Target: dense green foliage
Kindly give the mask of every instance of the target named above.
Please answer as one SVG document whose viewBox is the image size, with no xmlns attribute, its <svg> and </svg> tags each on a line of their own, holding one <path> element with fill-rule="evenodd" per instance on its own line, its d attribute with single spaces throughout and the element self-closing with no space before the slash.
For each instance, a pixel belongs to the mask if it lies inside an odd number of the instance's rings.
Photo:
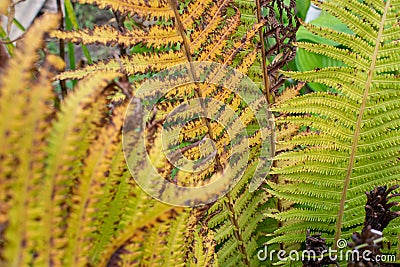
<svg viewBox="0 0 400 267">
<path fill-rule="evenodd" d="M 325 39 L 319 43 L 299 42 L 297 46 L 306 51 L 331 58 L 341 63 L 328 67 L 300 72 L 286 72 L 290 77 L 309 82 L 315 82 L 333 88 L 335 92 L 317 92 L 289 100 L 274 110 L 288 114 L 278 123 L 287 123 L 307 127 L 309 133 L 284 141 L 298 148 L 275 157 L 283 166 L 274 170 L 281 180 L 279 186 L 269 182 L 272 189 L 268 191 L 281 199 L 292 202 L 292 209 L 271 215 L 286 224 L 276 231 L 277 237 L 269 242 L 301 243 L 304 239 L 304 232 L 308 229 L 320 232 L 334 248 L 339 239 L 349 239 L 352 233 L 362 227 L 365 201 L 364 192 L 379 185 L 392 185 L 398 183 L 400 140 L 398 134 L 400 120 L 399 107 L 399 91 L 400 87 L 398 41 L 400 34 L 400 28 L 397 22 L 400 1 L 350 1 L 325 1 L 320 7 L 336 17 L 345 24 L 335 26 L 336 29 L 308 24 L 304 27 L 310 32 Z M 385 233 L 391 253 L 397 253 L 399 221 L 394 221 Z"/>
</svg>

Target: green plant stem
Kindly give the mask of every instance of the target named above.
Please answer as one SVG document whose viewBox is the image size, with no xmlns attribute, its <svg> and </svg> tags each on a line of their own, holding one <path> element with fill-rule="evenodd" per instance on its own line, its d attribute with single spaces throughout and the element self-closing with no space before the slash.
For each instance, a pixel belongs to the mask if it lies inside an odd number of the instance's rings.
<svg viewBox="0 0 400 267">
<path fill-rule="evenodd" d="M 24 32 L 26 31 L 25 27 L 15 18 L 13 18 L 13 22 L 17 27 L 19 29 Z"/>
<path fill-rule="evenodd" d="M 77 20 L 71 0 L 65 0 L 65 6 L 67 21 L 67 30 L 78 29 L 79 29 L 79 25 Z M 83 44 L 81 45 L 83 53 L 86 58 L 88 62 L 88 64 L 92 64 L 94 62 L 93 61 L 90 54 L 88 49 L 87 49 L 86 45 Z"/>
<path fill-rule="evenodd" d="M 11 41 L 7 35 L 6 31 L 0 25 L 0 36 L 2 40 L 6 47 L 7 51 L 8 52 L 10 56 L 12 56 L 14 52 L 14 48 L 15 48 Z"/>
</svg>

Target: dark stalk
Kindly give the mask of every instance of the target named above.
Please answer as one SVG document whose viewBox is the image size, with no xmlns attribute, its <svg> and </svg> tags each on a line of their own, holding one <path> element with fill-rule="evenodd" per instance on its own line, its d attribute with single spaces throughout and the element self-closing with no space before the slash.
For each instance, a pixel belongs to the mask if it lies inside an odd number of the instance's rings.
<svg viewBox="0 0 400 267">
<path fill-rule="evenodd" d="M 56 107 L 59 107 L 60 105 L 60 100 L 65 98 L 66 97 L 68 92 L 67 89 L 67 84 L 65 80 L 60 80 L 61 94 L 61 99 L 57 98 L 56 99 Z M 60 30 L 64 31 L 64 17 L 62 11 L 62 5 L 61 0 L 57 0 L 57 11 L 59 15 L 60 13 L 61 19 L 60 26 Z M 60 56 L 65 62 L 65 41 L 62 39 L 60 39 L 58 45 L 58 47 L 60 52 Z"/>
<path fill-rule="evenodd" d="M 57 10 L 61 17 L 61 21 L 60 24 L 59 29 L 63 31 L 64 29 L 64 19 L 62 9 L 62 5 L 61 0 L 57 0 Z M 65 41 L 62 39 L 60 39 L 59 42 L 59 54 L 62 59 L 65 60 Z M 61 99 L 63 99 L 65 98 L 67 94 L 67 90 L 66 81 L 64 80 L 60 80 L 61 94 Z M 56 106 L 59 106 L 60 99 L 56 98 Z"/>
</svg>

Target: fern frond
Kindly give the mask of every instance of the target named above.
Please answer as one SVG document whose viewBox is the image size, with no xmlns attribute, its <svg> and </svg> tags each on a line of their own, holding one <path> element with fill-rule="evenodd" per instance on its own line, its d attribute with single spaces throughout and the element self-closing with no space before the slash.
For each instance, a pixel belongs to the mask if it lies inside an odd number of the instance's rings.
<svg viewBox="0 0 400 267">
<path fill-rule="evenodd" d="M 47 155 L 43 151 L 47 144 L 46 139 L 49 133 L 46 121 L 54 120 L 55 109 L 49 104 L 53 97 L 50 79 L 53 77 L 52 68 L 59 69 L 63 67 L 63 62 L 57 57 L 49 56 L 42 67 L 36 81 L 32 80 L 32 65 L 38 57 L 37 50 L 43 45 L 43 38 L 46 32 L 57 27 L 59 18 L 55 15 L 46 15 L 37 21 L 26 34 L 13 58 L 9 60 L 8 65 L 0 77 L 0 110 L 3 114 L 7 114 L 7 120 L 2 120 L 0 127 L 0 143 L 2 147 L 0 165 L 0 225 L 6 226 L 4 235 L 5 249 L 1 251 L 5 260 L 5 265 L 10 266 L 32 265 L 36 264 L 41 265 L 47 264 L 49 259 L 45 252 L 48 248 L 47 240 L 42 238 L 48 236 L 46 219 L 48 214 L 42 212 L 43 206 L 49 201 L 50 195 L 42 193 L 42 187 L 45 182 L 43 175 L 44 162 Z"/>
<path fill-rule="evenodd" d="M 187 211 L 182 213 L 172 220 L 164 224 L 166 228 L 162 230 L 159 227 L 163 225 L 158 224 L 156 227 L 160 229 L 159 231 L 155 231 L 150 235 L 157 241 L 147 247 L 145 243 L 145 250 L 142 262 L 150 266 L 184 266 L 185 264 L 184 260 L 187 249 L 185 242 L 185 230 L 186 230 L 189 212 Z M 159 238 L 164 237 L 166 238 Z"/>
<path fill-rule="evenodd" d="M 79 79 L 95 71 L 110 70 L 120 70 L 125 71 L 129 74 L 133 74 L 148 71 L 157 71 L 186 61 L 191 61 L 185 51 L 195 54 L 202 50 L 205 43 L 221 42 L 220 49 L 214 50 L 212 54 L 213 58 L 220 53 L 225 41 L 237 26 L 238 16 L 224 22 L 225 11 L 230 1 L 191 2 L 185 3 L 178 7 L 174 7 L 169 1 L 101 1 L 84 0 L 80 3 L 93 3 L 104 9 L 109 7 L 118 12 L 134 14 L 151 22 L 147 30 L 137 29 L 127 30 L 123 33 L 116 29 L 106 26 L 96 27 L 92 30 L 83 30 L 71 32 L 53 32 L 53 36 L 79 43 L 97 43 L 111 45 L 119 44 L 123 47 L 128 47 L 139 43 L 146 46 L 150 52 L 143 55 L 136 54 L 122 58 L 118 61 L 112 60 L 96 63 L 88 68 L 61 74 L 58 79 Z M 228 25 L 231 29 L 224 34 L 223 29 L 224 25 Z M 183 48 L 188 43 L 182 39 L 192 40 L 189 47 Z M 181 7 L 185 8 L 180 12 L 173 10 Z M 159 49 L 166 52 L 160 53 Z"/>
<path fill-rule="evenodd" d="M 179 214 L 181 209 L 175 209 L 163 203 L 158 202 L 150 197 L 137 186 L 134 187 L 129 196 L 130 197 L 124 200 L 129 200 L 121 221 L 119 222 L 118 231 L 115 235 L 101 252 L 100 257 L 93 262 L 100 266 L 105 266 L 112 258 L 114 253 L 116 253 L 120 247 L 130 244 L 129 239 L 135 236 L 135 234 L 141 227 L 151 227 L 158 224 L 156 222 L 172 220 L 176 214 Z"/>
<path fill-rule="evenodd" d="M 142 30 L 133 29 L 125 33 L 122 33 L 114 28 L 109 26 L 95 26 L 92 30 L 85 29 L 77 31 L 66 32 L 58 31 L 52 32 L 51 36 L 56 38 L 63 39 L 76 43 L 89 44 L 94 44 L 92 43 L 107 45 L 114 45 L 119 44 L 127 47 L 141 43 L 142 44 L 146 44 L 158 49 L 165 45 L 169 46 L 181 42 L 181 37 L 175 32 L 173 32 L 161 26 L 152 26 L 149 31 L 145 32 Z"/>
<path fill-rule="evenodd" d="M 227 38 L 234 30 L 238 26 L 240 13 L 236 11 L 236 14 L 229 18 L 221 25 L 224 20 L 222 14 L 229 2 L 231 1 L 227 0 L 217 2 L 217 4 L 213 3 L 209 10 L 208 10 L 202 15 L 204 22 L 202 22 L 206 25 L 198 25 L 199 29 L 194 31 L 190 36 L 191 42 L 190 41 L 191 52 L 193 53 L 200 49 L 208 39 L 215 40 L 209 44 L 216 43 L 225 42 Z M 212 38 L 215 36 L 223 36 L 227 36 L 219 39 Z M 185 18 L 184 16 L 182 20 L 186 21 Z M 193 25 L 188 25 L 186 26 L 190 27 Z M 225 25 L 225 27 L 222 26 Z"/>
<path fill-rule="evenodd" d="M 247 172 L 233 189 L 226 196 L 211 207 L 208 213 L 210 217 L 207 219 L 208 227 L 214 231 L 215 240 L 219 249 L 217 250 L 218 262 L 221 266 L 259 266 L 259 261 L 256 255 L 257 249 L 261 246 L 257 242 L 260 233 L 256 230 L 258 226 L 265 218 L 260 209 L 268 202 L 268 196 L 261 190 L 250 193 L 248 187 L 247 181 L 251 178 L 256 165 L 254 164 L 249 166 L 249 170 Z"/>
<path fill-rule="evenodd" d="M 192 25 L 196 23 L 196 21 L 202 18 L 204 21 L 205 15 L 204 17 L 204 13 L 210 4 L 211 5 L 213 2 L 212 0 L 207 0 L 203 1 L 192 1 L 187 4 L 187 6 L 185 6 L 186 12 L 183 13 L 181 17 L 182 19 L 182 24 L 183 24 L 185 28 L 191 27 Z M 212 14 L 216 12 L 211 10 L 206 12 L 209 14 Z M 212 5 L 212 9 L 219 6 Z"/>
<path fill-rule="evenodd" d="M 270 243 L 280 242 L 291 243 L 303 242 L 306 230 L 315 222 L 319 222 L 312 229 L 322 233 L 328 244 L 335 245 L 338 238 L 349 238 L 351 234 L 362 226 L 364 210 L 364 193 L 379 185 L 392 185 L 398 183 L 398 179 L 394 174 L 398 169 L 400 145 L 398 141 L 398 128 L 400 124 L 399 107 L 400 100 L 396 91 L 400 83 L 397 73 L 400 57 L 398 53 L 393 53 L 400 36 L 400 27 L 392 18 L 399 12 L 393 1 L 365 1 L 323 1 L 320 7 L 337 17 L 352 30 L 353 34 L 347 34 L 330 29 L 305 24 L 306 28 L 313 33 L 341 44 L 340 48 L 321 44 L 298 43 L 298 46 L 311 52 L 331 57 L 345 63 L 343 67 L 333 67 L 304 72 L 284 72 L 290 77 L 309 82 L 318 82 L 334 88 L 339 92 L 335 94 L 327 92 L 309 94 L 282 102 L 275 110 L 287 114 L 278 121 L 278 125 L 288 125 L 307 126 L 311 134 L 297 136 L 283 142 L 285 146 L 295 148 L 276 157 L 279 164 L 273 173 L 278 174 L 282 182 L 278 185 L 271 183 L 269 192 L 281 199 L 290 201 L 300 208 L 288 210 L 271 216 L 288 224 L 276 231 L 277 236 Z M 397 244 L 397 229 L 398 221 L 394 221 L 389 227 L 386 237 L 390 243 Z"/>
<path fill-rule="evenodd" d="M 348 65 L 353 65 L 361 69 L 365 69 L 369 67 L 368 60 L 358 55 L 358 53 L 349 51 L 347 49 L 343 49 L 328 45 L 320 44 L 317 45 L 312 43 L 296 43 L 297 47 L 302 48 L 310 52 L 317 53 L 324 55 L 333 59 L 339 60 Z"/>
<path fill-rule="evenodd" d="M 167 180 L 180 185 L 196 185 L 216 181 L 221 174 L 220 170 L 233 160 L 232 172 L 239 173 L 232 179 L 239 182 L 218 208 L 224 216 L 215 218 L 210 214 L 207 219 L 213 220 L 215 225 L 200 228 L 209 233 L 189 234 L 195 245 L 195 252 L 182 244 L 182 231 L 188 220 L 184 210 L 172 207 L 152 199 L 130 178 L 127 170 L 120 165 L 113 166 L 109 179 L 104 187 L 98 189 L 104 198 L 112 200 L 109 205 L 104 199 L 88 205 L 103 212 L 97 213 L 102 223 L 96 224 L 98 231 L 89 240 L 93 245 L 89 248 L 90 264 L 97 266 L 120 264 L 133 264 L 144 260 L 148 264 L 166 265 L 180 264 L 183 254 L 195 255 L 198 259 L 197 265 L 213 264 L 215 260 L 211 253 L 216 249 L 219 264 L 244 265 L 258 266 L 258 260 L 256 256 L 260 234 L 256 230 L 265 218 L 262 211 L 269 197 L 262 189 L 250 194 L 249 184 L 258 163 L 258 156 L 262 153 L 260 144 L 271 129 L 260 129 L 249 106 L 264 106 L 260 92 L 250 92 L 251 97 L 248 103 L 235 94 L 228 85 L 239 85 L 247 89 L 247 84 L 240 84 L 242 78 L 234 76 L 229 84 L 220 87 L 206 85 L 176 86 L 155 105 L 154 125 L 139 134 L 145 134 L 147 143 L 145 149 L 137 144 L 139 138 L 133 133 L 124 140 L 129 139 L 127 161 L 134 179 L 145 177 L 146 186 L 152 186 L 158 197 L 168 196 L 169 192 L 160 186 L 153 174 L 154 167 Z M 130 75 L 162 70 L 173 65 L 201 60 L 214 61 L 237 66 L 241 71 L 248 73 L 260 59 L 257 55 L 259 32 L 267 21 L 261 20 L 253 26 L 251 22 L 255 7 L 254 3 L 242 3 L 239 11 L 230 0 L 204 1 L 149 1 L 81 0 L 80 3 L 90 3 L 132 16 L 137 16 L 152 23 L 142 32 L 135 28 L 122 33 L 108 27 L 98 27 L 93 30 L 85 30 L 65 33 L 57 32 L 52 35 L 75 42 L 89 43 L 118 44 L 122 48 L 139 43 L 145 46 L 147 52 L 142 54 L 136 53 L 119 58 L 98 62 L 83 69 L 59 74 L 58 79 L 80 78 L 99 72 L 121 71 Z M 210 150 L 215 153 L 209 168 L 194 174 L 175 169 L 162 154 L 159 121 L 164 121 L 169 114 L 182 103 L 200 97 L 217 99 L 225 104 L 232 112 L 220 109 L 210 112 L 211 120 L 194 117 L 194 109 L 184 115 L 168 116 L 171 127 L 185 121 L 182 131 L 176 135 L 166 127 L 167 136 L 172 136 L 169 148 L 183 151 L 184 156 L 195 161 L 203 161 L 202 154 Z M 246 140 L 237 136 L 229 136 L 227 129 L 238 129 L 239 122 L 243 122 L 245 130 L 249 132 L 250 155 L 248 160 L 244 155 L 233 155 L 229 148 L 234 144 L 241 148 L 247 146 Z M 211 69 L 208 74 L 213 82 L 218 82 L 231 74 Z M 92 225 L 85 221 L 82 230 L 70 230 L 77 238 L 79 231 L 85 235 Z M 153 167 L 142 162 L 147 157 L 146 152 L 153 161 Z M 80 200 L 84 202 L 92 192 L 85 184 L 86 196 Z M 122 207 L 120 211 L 106 212 L 110 206 Z M 164 262 L 156 253 L 164 254 L 172 262 Z M 179 72 L 174 78 L 178 84 L 184 81 Z M 84 219 L 91 214 L 78 207 Z M 177 254 L 167 252 L 175 247 L 182 250 Z M 212 138 L 216 146 L 201 142 Z M 116 159 L 121 158 L 121 153 L 112 152 Z M 209 196 L 202 192 L 198 199 L 204 199 Z M 169 233 L 175 233 L 178 238 L 173 241 Z M 113 184 L 117 184 L 116 192 L 110 190 Z M 87 161 L 89 169 L 95 166 Z M 242 171 L 246 175 L 239 180 Z M 249 168 L 243 167 L 247 163 L 251 164 Z M 198 105 L 200 115 L 202 105 Z M 90 156 L 87 160 L 96 160 Z M 152 90 L 149 97 L 155 94 Z M 143 245 L 138 244 L 139 239 Z"/>
<path fill-rule="evenodd" d="M 119 222 L 123 216 L 126 206 L 126 201 L 129 197 L 131 186 L 129 182 L 130 174 L 126 167 L 124 159 L 121 142 L 113 155 L 112 160 L 109 164 L 109 168 L 107 172 L 108 178 L 105 183 L 106 183 L 102 190 L 104 194 L 99 202 L 96 203 L 95 210 L 99 210 L 96 216 L 96 222 L 95 226 L 98 230 L 93 234 L 92 245 L 90 246 L 90 250 L 88 254 L 89 258 L 89 262 L 93 263 L 97 262 L 99 256 L 113 238 L 117 235 Z"/>
<path fill-rule="evenodd" d="M 95 71 L 111 70 L 116 71 L 120 70 L 130 74 L 135 74 L 147 71 L 158 71 L 170 66 L 190 61 L 194 59 L 199 61 L 223 59 L 225 54 L 231 54 L 232 58 L 240 51 L 246 49 L 254 39 L 255 34 L 260 26 L 254 27 L 251 34 L 248 33 L 247 38 L 235 43 L 230 40 L 237 30 L 241 22 L 239 9 L 231 6 L 231 0 L 207 1 L 193 1 L 182 3 L 175 7 L 168 1 L 107 1 L 83 0 L 79 3 L 95 4 L 102 8 L 110 8 L 123 14 L 128 13 L 145 19 L 150 24 L 145 31 L 139 28 L 127 29 L 123 32 L 109 26 L 99 26 L 91 30 L 87 29 L 70 32 L 55 31 L 51 36 L 79 43 L 87 44 L 96 43 L 110 45 L 117 44 L 125 48 L 138 44 L 144 45 L 148 51 L 144 54 L 134 54 L 124 57 L 119 60 L 110 60 L 100 61 L 86 68 L 63 73 L 56 78 L 60 79 L 80 79 Z M 242 9 L 249 11 L 249 5 L 245 5 Z M 243 36 L 234 36 L 233 40 L 237 40 Z M 250 28 L 246 26 L 245 34 Z M 228 57 L 228 62 L 234 59 Z M 228 9 L 235 12 L 227 12 Z"/>
<path fill-rule="evenodd" d="M 171 222 L 180 216 L 184 216 L 184 209 L 173 207 L 163 203 L 151 197 L 138 186 L 127 173 L 128 169 L 124 169 L 124 178 L 129 180 L 123 181 L 124 187 L 120 187 L 121 192 L 116 192 L 119 196 L 118 201 L 114 200 L 112 204 L 123 205 L 123 210 L 112 217 L 105 217 L 106 222 L 108 221 L 109 228 L 102 228 L 111 234 L 114 226 L 114 233 L 107 240 L 99 235 L 101 243 L 95 246 L 95 251 L 91 252 L 92 256 L 92 263 L 99 266 L 104 266 L 112 261 L 114 253 L 125 254 L 122 252 L 118 252 L 120 248 L 125 246 L 129 247 L 135 251 L 134 239 L 131 240 L 141 229 L 146 228 L 157 229 L 157 227 L 168 227 L 168 223 L 163 225 L 158 224 L 162 222 Z M 145 168 L 139 160 L 136 164 L 130 165 L 132 173 L 141 177 L 148 177 L 153 167 L 147 163 Z M 131 142 L 128 149 L 134 149 L 135 153 L 134 157 L 146 157 L 145 151 L 136 143 L 140 140 L 136 138 L 131 138 Z M 158 151 L 159 147 L 154 147 L 151 156 L 157 163 L 155 166 L 159 165 L 162 159 Z M 181 227 L 180 223 L 170 228 L 171 231 L 176 231 L 176 227 Z M 128 256 L 121 256 L 124 260 L 129 261 Z M 134 254 L 138 257 L 145 257 L 142 253 L 138 255 Z M 152 177 L 149 177 L 150 183 Z M 114 225 L 110 223 L 118 223 Z"/>
<path fill-rule="evenodd" d="M 187 224 L 190 211 L 186 210 L 170 220 L 160 222 L 150 227 L 142 228 L 136 231 L 132 239 L 120 249 L 121 253 L 117 256 L 120 258 L 112 263 L 118 263 L 118 266 L 185 266 L 186 253 L 189 244 L 185 242 L 188 233 Z"/>
<path fill-rule="evenodd" d="M 186 62 L 186 59 L 183 53 L 179 51 L 171 51 L 157 54 L 147 55 L 136 54 L 130 57 L 123 57 L 116 59 L 112 59 L 108 61 L 103 62 L 99 62 L 94 65 L 90 65 L 84 68 L 71 71 L 67 71 L 60 74 L 55 78 L 62 80 L 69 79 L 80 79 L 97 72 L 125 72 L 129 74 L 138 73 L 142 73 L 154 71 L 158 71 L 163 68 L 172 66 Z"/>
<path fill-rule="evenodd" d="M 224 62 L 229 63 L 230 63 L 237 54 L 240 51 L 248 48 L 251 47 L 253 41 L 256 36 L 257 36 L 259 29 L 265 25 L 265 21 L 261 21 L 261 22 L 254 24 L 253 26 L 240 41 L 238 41 L 233 44 L 231 49 L 226 52 L 229 56 Z"/>
<path fill-rule="evenodd" d="M 256 12 L 256 6 L 254 2 L 255 1 L 243 0 L 234 0 L 235 6 L 238 7 L 241 13 L 241 20 L 244 25 L 252 27 L 250 26 L 254 25 L 257 21 L 257 17 L 255 16 Z M 240 33 L 240 28 L 239 31 Z"/>
<path fill-rule="evenodd" d="M 65 251 L 66 257 L 72 261 L 65 264 L 77 266 L 82 266 L 89 262 L 89 252 L 94 244 L 93 231 L 98 224 L 93 223 L 93 219 L 102 220 L 99 214 L 96 210 L 99 200 L 106 196 L 107 191 L 103 191 L 105 179 L 109 178 L 109 173 L 110 167 L 114 160 L 113 156 L 120 154 L 120 129 L 121 131 L 126 106 L 124 105 L 114 110 L 112 125 L 111 123 L 101 129 L 88 151 L 88 156 L 84 161 L 84 166 L 80 180 L 80 186 L 74 200 L 74 204 L 71 208 L 72 212 L 78 215 L 69 221 L 69 228 L 66 235 L 70 237 L 68 246 Z"/>
<path fill-rule="evenodd" d="M 128 1 L 108 0 L 105 1 L 101 0 L 78 0 L 79 3 L 84 4 L 94 4 L 103 9 L 111 8 L 112 10 L 121 12 L 125 14 L 132 14 L 136 13 L 141 17 L 150 17 L 151 19 L 159 17 L 163 17 L 170 18 L 174 16 L 173 12 L 170 8 L 167 1 L 164 0 L 160 1 L 150 0 L 152 1 L 138 0 L 126 0 Z"/>
<path fill-rule="evenodd" d="M 371 54 L 373 53 L 373 48 L 364 40 L 359 36 L 337 31 L 329 28 L 325 27 L 316 26 L 311 24 L 306 25 L 307 30 L 316 35 L 321 36 L 338 44 L 341 44 L 347 47 L 352 47 L 351 51 L 354 51 L 367 60 L 371 58 Z"/>
<path fill-rule="evenodd" d="M 50 242 L 54 244 L 57 248 L 66 247 L 66 251 L 54 250 L 54 261 L 66 264 L 72 264 L 73 257 L 63 257 L 64 253 L 73 253 L 77 236 L 74 227 L 80 218 L 76 218 L 80 212 L 75 213 L 65 214 L 64 209 L 69 208 L 73 210 L 78 209 L 83 192 L 78 191 L 83 189 L 88 181 L 84 179 L 80 179 L 83 169 L 68 167 L 79 165 L 86 156 L 87 151 L 91 142 L 96 135 L 101 121 L 107 108 L 104 88 L 108 83 L 108 81 L 119 76 L 115 73 L 111 73 L 103 74 L 99 73 L 83 81 L 75 92 L 70 94 L 68 98 L 64 101 L 56 123 L 54 123 L 49 142 L 50 144 L 47 151 L 49 155 L 47 161 L 46 176 L 49 182 L 48 188 L 53 191 L 53 198 L 47 205 L 47 210 L 51 215 L 50 230 L 53 234 L 53 238 Z M 70 235 L 68 239 L 58 238 L 66 234 Z M 95 104 L 91 103 L 95 100 Z"/>
<path fill-rule="evenodd" d="M 191 257 L 188 257 L 188 262 L 190 266 L 195 266 L 199 267 L 206 266 L 217 266 L 218 264 L 214 251 L 214 237 L 212 232 L 205 229 L 202 231 L 194 231 L 194 238 L 193 253 Z M 204 236 L 200 236 L 199 233 L 204 232 Z"/>
</svg>

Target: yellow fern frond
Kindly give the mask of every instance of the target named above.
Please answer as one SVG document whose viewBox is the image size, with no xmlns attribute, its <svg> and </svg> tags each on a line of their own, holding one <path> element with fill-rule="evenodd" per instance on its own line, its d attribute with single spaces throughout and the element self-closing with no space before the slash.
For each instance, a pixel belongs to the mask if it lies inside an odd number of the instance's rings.
<svg viewBox="0 0 400 267">
<path fill-rule="evenodd" d="M 262 21 L 253 25 L 252 29 L 245 33 L 247 34 L 239 41 L 236 41 L 230 49 L 226 52 L 229 56 L 225 61 L 226 63 L 230 63 L 233 59 L 233 58 L 238 52 L 251 46 L 254 38 L 257 35 L 260 28 L 265 25 L 266 21 Z"/>
<path fill-rule="evenodd" d="M 186 62 L 186 59 L 183 53 L 179 51 L 171 51 L 163 53 L 149 55 L 143 54 L 137 54 L 130 57 L 123 57 L 116 59 L 112 59 L 108 61 L 104 62 L 99 62 L 94 65 L 91 65 L 81 69 L 71 71 L 67 71 L 60 74 L 55 78 L 62 80 L 69 79 L 80 79 L 94 73 L 99 72 L 115 72 L 119 71 L 129 73 L 127 74 L 140 73 L 144 73 L 148 71 L 157 71 L 166 67 L 167 66 L 172 66 Z"/>
<path fill-rule="evenodd" d="M 37 20 L 21 41 L 20 48 L 15 51 L 14 57 L 10 59 L 8 65 L 0 76 L 0 110 L 3 114 L 7 114 L 7 119 L 2 121 L 0 128 L 0 144 L 2 148 L 0 155 L 0 200 L 1 204 L 0 211 L 0 225 L 7 225 L 4 236 L 7 245 L 2 252 L 6 266 L 41 265 L 47 264 L 48 258 L 44 252 L 48 244 L 44 237 L 48 236 L 46 220 L 47 214 L 42 212 L 42 208 L 49 200 L 49 195 L 43 194 L 42 186 L 44 182 L 43 171 L 45 158 L 47 154 L 43 152 L 47 144 L 46 139 L 49 133 L 47 122 L 53 120 L 55 110 L 51 103 L 54 97 L 50 80 L 54 76 L 51 70 L 63 68 L 63 62 L 55 56 L 48 57 L 35 82 L 32 78 L 32 67 L 37 57 L 37 50 L 42 45 L 45 32 L 55 28 L 58 24 L 59 17 L 55 15 L 46 15 Z"/>
<path fill-rule="evenodd" d="M 300 94 L 300 90 L 304 87 L 305 83 L 301 83 L 301 82 L 294 86 L 290 87 L 284 90 L 282 94 L 277 97 L 276 97 L 274 105 L 277 106 L 279 106 L 279 104 L 284 103 L 284 102 L 297 96 Z"/>
<path fill-rule="evenodd" d="M 173 32 L 160 26 L 152 26 L 149 31 L 134 29 L 124 33 L 122 33 L 116 29 L 110 26 L 96 26 L 92 29 L 83 29 L 85 30 L 67 32 L 59 31 L 52 32 L 51 36 L 56 38 L 65 39 L 75 43 L 92 44 L 114 45 L 119 44 L 127 47 L 141 43 L 142 44 L 147 44 L 155 48 L 160 48 L 163 46 L 175 44 L 182 41 L 177 32 Z"/>
<path fill-rule="evenodd" d="M 119 11 L 123 13 L 131 13 L 131 14 L 135 13 L 142 17 L 148 17 L 152 18 L 161 17 L 173 17 L 174 14 L 168 4 L 168 1 L 164 0 L 159 1 L 157 0 L 152 0 L 148 1 L 144 0 L 128 0 L 124 1 L 112 0 L 79 0 L 78 2 L 82 4 L 94 4 L 98 5 L 102 9 L 110 8 L 115 11 Z"/>
<path fill-rule="evenodd" d="M 197 20 L 201 18 L 204 20 L 205 18 L 204 14 L 203 14 L 208 6 L 214 1 L 211 0 L 207 0 L 203 1 L 196 1 L 190 2 L 186 8 L 186 12 L 183 13 L 181 17 L 182 18 L 182 22 L 184 27 L 187 28 L 191 27 L 196 21 Z M 210 13 L 214 13 L 216 12 L 210 11 L 207 12 Z M 211 7 L 215 9 L 215 6 Z"/>
<path fill-rule="evenodd" d="M 208 229 L 208 227 L 204 225 L 201 226 L 195 225 L 194 229 L 190 229 L 193 233 L 193 237 L 188 241 L 191 241 L 191 254 L 187 257 L 187 261 L 190 266 L 201 267 L 205 267 L 218 266 L 217 257 L 215 253 L 215 241 L 214 233 Z M 194 214 L 192 217 L 196 218 Z"/>
<path fill-rule="evenodd" d="M 249 53 L 248 53 L 242 61 L 237 68 L 237 69 L 243 73 L 248 73 L 250 68 L 254 65 L 255 61 L 257 60 L 258 52 L 259 49 L 256 47 Z"/>
<path fill-rule="evenodd" d="M 98 136 L 92 141 L 87 153 L 88 157 L 84 161 L 84 166 L 80 180 L 79 188 L 77 190 L 75 200 L 70 210 L 80 215 L 72 218 L 68 222 L 68 230 L 66 235 L 69 236 L 68 245 L 65 249 L 65 258 L 70 260 L 70 262 L 65 261 L 65 265 L 84 266 L 90 261 L 89 257 L 91 249 L 93 245 L 93 238 L 87 238 L 93 235 L 93 229 L 97 226 L 92 220 L 97 216 L 96 209 L 98 202 L 107 192 L 104 191 L 104 182 L 108 177 L 108 173 L 114 159 L 114 156 L 120 152 L 120 145 L 121 139 L 120 134 L 126 109 L 126 104 L 115 108 L 112 115 L 112 123 L 109 123 L 98 132 Z"/>
<path fill-rule="evenodd" d="M 73 248 L 76 236 L 71 239 L 61 238 L 66 232 L 77 230 L 73 228 L 76 218 L 64 215 L 64 208 L 68 207 L 75 209 L 75 204 L 68 198 L 73 196 L 78 200 L 80 196 L 78 193 L 80 187 L 75 184 L 87 183 L 85 180 L 79 181 L 82 174 L 82 169 L 69 167 L 79 165 L 86 157 L 88 148 L 91 142 L 98 132 L 107 109 L 106 98 L 107 91 L 105 88 L 111 79 L 120 76 L 116 73 L 98 73 L 93 76 L 81 82 L 76 90 L 68 95 L 61 106 L 61 111 L 58 115 L 57 122 L 54 123 L 49 142 L 51 145 L 46 149 L 49 156 L 46 162 L 46 170 L 45 177 L 48 182 L 47 187 L 54 197 L 47 203 L 47 209 L 51 216 L 48 223 L 52 238 L 51 242 L 57 243 L 57 247 Z M 59 265 L 64 265 L 65 261 L 73 261 L 73 257 L 64 257 L 65 250 L 60 250 L 54 249 L 52 252 L 53 261 L 59 263 Z"/>
<path fill-rule="evenodd" d="M 206 12 L 202 14 L 202 20 L 204 24 L 198 26 L 196 25 L 195 28 L 196 29 L 190 36 L 191 41 L 190 45 L 192 50 L 190 51 L 193 53 L 201 47 L 207 39 L 209 39 L 212 34 L 218 35 L 218 34 L 222 35 L 221 22 L 225 20 L 221 15 L 221 13 L 229 2 L 228 0 L 225 0 L 220 2 L 214 3 L 212 5 Z M 235 15 L 236 20 L 230 19 L 226 23 L 228 30 L 226 28 L 222 31 L 226 31 L 230 33 L 237 27 L 239 21 L 240 13 L 237 11 Z M 192 25 L 190 24 L 184 25 L 191 29 Z M 187 23 L 184 15 L 183 17 L 183 23 Z M 221 38 L 217 41 L 223 40 L 225 38 Z M 227 32 L 225 36 L 228 36 Z M 199 28 L 197 31 L 197 27 Z M 202 11 L 198 10 L 196 11 Z"/>
<path fill-rule="evenodd" d="M 123 247 L 119 256 L 119 266 L 134 266 L 140 263 L 140 266 L 185 266 L 185 261 L 186 257 L 185 252 L 188 248 L 189 243 L 184 242 L 188 233 L 188 219 L 190 211 L 186 210 L 166 221 L 160 221 L 159 223 L 147 228 L 142 228 L 136 232 L 134 236 Z"/>
<path fill-rule="evenodd" d="M 221 27 L 217 30 L 210 25 L 202 32 L 198 32 L 199 35 L 196 39 L 196 36 L 193 36 L 194 40 L 192 45 L 195 50 L 199 45 L 203 45 L 205 38 L 209 38 L 208 35 L 212 33 L 215 41 L 210 43 L 201 49 L 201 53 L 198 58 L 199 61 L 204 61 L 208 60 L 213 61 L 222 51 L 226 46 L 228 41 L 227 40 L 230 35 L 236 30 L 240 23 L 240 12 L 237 10 L 234 16 L 226 20 L 226 27 Z M 216 24 L 215 27 L 218 26 L 219 21 L 219 17 L 217 17 L 213 20 Z"/>
</svg>

